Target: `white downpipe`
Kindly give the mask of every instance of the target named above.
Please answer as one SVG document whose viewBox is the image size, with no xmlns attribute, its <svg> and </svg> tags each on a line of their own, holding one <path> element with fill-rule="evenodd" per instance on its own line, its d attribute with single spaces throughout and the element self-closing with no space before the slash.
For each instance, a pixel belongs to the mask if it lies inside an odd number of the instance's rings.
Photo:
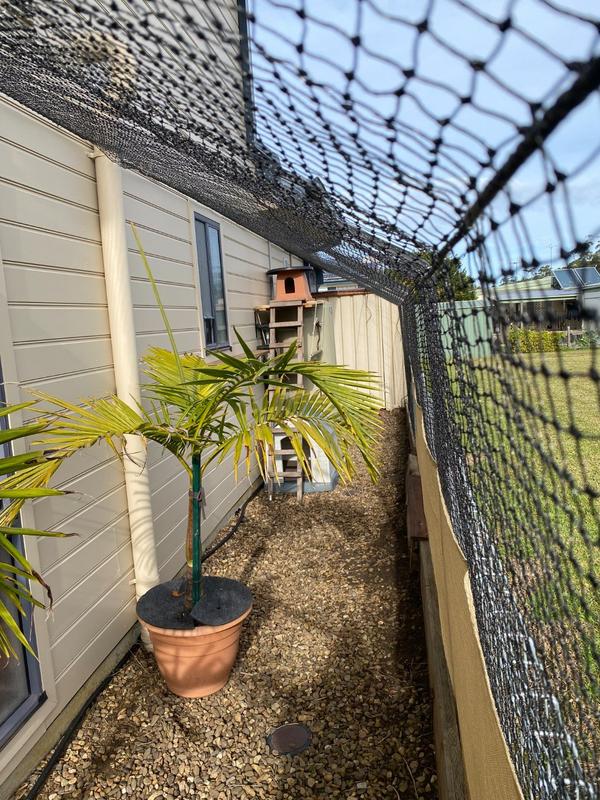
<svg viewBox="0 0 600 800">
<path fill-rule="evenodd" d="M 135 332 L 128 260 L 121 168 L 96 148 L 93 155 L 95 161 L 100 227 L 116 389 L 119 398 L 131 405 L 140 401 L 140 390 Z M 146 591 L 159 583 L 151 503 L 151 495 L 147 465 L 147 450 L 143 439 L 138 436 L 127 436 L 126 455 L 123 460 L 134 568 L 136 598 L 142 596 Z M 147 634 L 143 631 L 144 643 L 148 643 Z"/>
</svg>

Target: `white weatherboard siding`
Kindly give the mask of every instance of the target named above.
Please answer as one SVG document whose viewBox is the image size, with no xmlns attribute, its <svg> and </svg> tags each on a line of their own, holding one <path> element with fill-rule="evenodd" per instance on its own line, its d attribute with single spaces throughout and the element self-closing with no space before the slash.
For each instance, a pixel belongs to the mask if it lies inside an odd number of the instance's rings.
<svg viewBox="0 0 600 800">
<path fill-rule="evenodd" d="M 37 387 L 71 400 L 111 393 L 115 390 L 103 271 L 94 168 L 89 145 L 8 101 L 0 100 L 0 251 L 10 330 L 4 332 L 0 352 L 7 382 L 11 382 L 11 399 L 29 399 L 28 388 Z M 122 467 L 108 448 L 98 448 L 75 456 L 59 474 L 57 485 L 74 490 L 78 494 L 41 500 L 31 504 L 23 520 L 39 527 L 77 533 L 77 537 L 26 542 L 27 551 L 54 589 L 54 612 L 46 623 L 43 613 L 36 615 L 38 639 L 48 641 L 42 657 L 44 687 L 55 703 L 45 703 L 0 755 L 0 772 L 26 742 L 32 743 L 135 622 L 132 561 Z"/>
<path fill-rule="evenodd" d="M 134 223 L 147 256 L 180 351 L 203 352 L 203 331 L 194 227 L 194 212 L 209 218 L 220 224 L 221 243 L 230 340 L 235 354 L 241 352 L 234 333 L 234 326 L 252 347 L 256 344 L 253 307 L 268 302 L 269 288 L 266 272 L 269 267 L 269 246 L 267 241 L 210 210 L 159 184 L 130 171 L 124 171 L 123 180 L 128 231 L 132 290 L 139 357 L 151 346 L 169 347 L 163 324 L 130 229 L 130 223 Z M 148 457 L 158 563 L 161 579 L 172 578 L 184 564 L 183 547 L 186 529 L 188 481 L 177 460 L 157 446 L 151 446 Z M 202 523 L 203 539 L 210 537 L 249 487 L 259 476 L 255 467 L 246 478 L 242 465 L 239 482 L 234 481 L 232 458 L 221 464 L 216 464 L 209 469 L 204 481 L 206 504 Z M 272 246 L 272 251 L 279 253 L 280 249 Z"/>
<path fill-rule="evenodd" d="M 114 393 L 115 387 L 96 192 L 95 170 L 91 146 L 11 102 L 0 98 L 0 313 L 3 317 L 0 353 L 10 401 L 27 398 L 28 389 L 36 387 L 73 401 Z M 0 783 L 46 728 L 135 622 L 134 577 L 123 468 L 107 446 L 100 446 L 71 458 L 59 472 L 57 484 L 75 493 L 34 502 L 23 513 L 24 524 L 78 534 L 72 538 L 29 540 L 26 550 L 53 587 L 55 599 L 54 615 L 35 614 L 41 654 L 43 684 L 49 698 L 0 753 Z M 213 219 L 220 225 L 230 339 L 235 353 L 241 352 L 232 330 L 235 326 L 252 346 L 256 344 L 253 307 L 268 301 L 269 287 L 266 271 L 272 263 L 282 263 L 290 255 L 241 227 L 157 183 L 124 170 L 123 183 L 137 349 L 140 358 L 150 345 L 169 346 L 162 321 L 128 224 L 134 221 L 148 256 L 181 351 L 203 352 L 203 333 L 194 227 L 195 211 Z M 157 555 L 162 580 L 174 576 L 182 566 L 188 484 L 176 460 L 154 447 L 148 452 Z M 231 459 L 210 469 L 205 480 L 206 504 L 202 536 L 209 537 L 237 505 L 241 496 L 259 478 L 256 466 L 236 484 Z"/>
</svg>

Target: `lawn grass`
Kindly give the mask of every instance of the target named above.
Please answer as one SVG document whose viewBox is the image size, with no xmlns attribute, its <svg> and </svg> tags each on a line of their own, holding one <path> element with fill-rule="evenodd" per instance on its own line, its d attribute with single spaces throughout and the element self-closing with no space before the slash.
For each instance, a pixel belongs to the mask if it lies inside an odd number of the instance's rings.
<svg viewBox="0 0 600 800">
<path fill-rule="evenodd" d="M 536 515 L 551 514 L 562 544 L 573 541 L 576 549 L 588 567 L 594 566 L 600 576 L 599 563 L 587 561 L 597 550 L 600 533 L 600 382 L 594 378 L 594 369 L 600 374 L 600 350 L 495 355 L 462 365 L 451 365 L 449 371 L 457 418 L 465 448 L 470 455 L 471 471 L 484 473 L 498 494 L 498 481 L 505 479 L 510 490 L 507 503 L 522 518 L 520 511 L 526 509 L 528 522 L 534 524 Z"/>
<path fill-rule="evenodd" d="M 557 457 L 561 457 L 579 485 L 587 485 L 600 494 L 600 350 L 574 350 L 553 353 L 522 355 L 523 359 L 536 368 L 546 367 L 552 374 L 548 377 L 537 375 L 527 387 L 529 396 L 535 399 L 538 409 L 559 422 L 565 431 L 560 433 L 551 429 L 550 444 Z M 579 441 L 567 431 L 574 424 L 581 434 Z M 592 368 L 598 373 L 598 381 L 592 377 Z M 566 372 L 564 377 L 560 376 L 561 371 Z"/>
<path fill-rule="evenodd" d="M 600 383 L 593 378 L 593 370 L 600 372 L 600 352 L 592 350 L 562 351 L 556 353 L 516 354 L 517 361 L 496 358 L 496 367 L 499 371 L 498 384 L 501 388 L 497 399 L 506 407 L 509 417 L 516 412 L 519 430 L 515 431 L 503 426 L 502 430 L 512 435 L 512 444 L 522 443 L 524 456 L 533 460 L 522 466 L 524 472 L 535 472 L 540 481 L 539 490 L 548 500 L 540 506 L 549 513 L 556 527 L 555 536 L 563 544 L 571 545 L 583 568 L 600 576 L 600 565 L 597 560 L 600 526 Z"/>
<path fill-rule="evenodd" d="M 544 660 L 566 715 L 580 731 L 579 743 L 591 753 L 597 740 L 593 709 L 600 679 L 598 656 L 600 648 L 600 548 L 600 384 L 594 375 L 600 374 L 600 350 L 575 350 L 552 353 L 503 353 L 449 366 L 456 418 L 467 455 L 469 477 L 478 505 L 507 569 L 519 605 Z"/>
</svg>

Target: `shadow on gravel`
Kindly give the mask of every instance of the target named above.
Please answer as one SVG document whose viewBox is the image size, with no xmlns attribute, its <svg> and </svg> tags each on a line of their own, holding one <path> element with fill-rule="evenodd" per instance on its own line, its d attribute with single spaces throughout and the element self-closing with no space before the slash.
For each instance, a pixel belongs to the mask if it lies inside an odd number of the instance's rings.
<svg viewBox="0 0 600 800">
<path fill-rule="evenodd" d="M 327 494 L 309 495 L 299 504 L 291 497 L 277 497 L 270 504 L 263 493 L 248 508 L 248 517 L 235 536 L 208 562 L 207 572 L 246 581 L 254 594 L 254 610 L 244 626 L 239 655 L 228 685 L 220 693 L 204 699 L 185 700 L 168 693 L 151 656 L 139 648 L 98 699 L 40 795 L 40 800 L 104 800 L 110 798 L 145 800 L 264 798 L 268 800 L 330 799 L 411 800 L 436 797 L 431 720 L 418 576 L 411 566 L 405 538 L 404 481 L 406 438 L 404 412 L 385 413 L 381 481 L 374 487 L 362 470 L 354 482 Z M 311 748 L 296 757 L 276 755 L 267 747 L 266 736 L 284 722 L 302 722 L 312 730 Z"/>
</svg>

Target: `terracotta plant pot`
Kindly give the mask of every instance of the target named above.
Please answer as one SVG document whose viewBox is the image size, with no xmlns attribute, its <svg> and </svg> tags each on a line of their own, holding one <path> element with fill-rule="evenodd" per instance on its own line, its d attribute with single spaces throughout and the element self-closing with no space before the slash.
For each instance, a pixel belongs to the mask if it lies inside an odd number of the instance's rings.
<svg viewBox="0 0 600 800">
<path fill-rule="evenodd" d="M 250 614 L 250 607 L 243 614 L 226 624 L 217 626 L 199 625 L 190 629 L 169 629 L 157 627 L 142 621 L 149 633 L 158 667 L 169 689 L 179 696 L 190 698 L 204 697 L 219 691 L 227 682 L 237 655 L 242 624 L 246 617 Z"/>
</svg>

